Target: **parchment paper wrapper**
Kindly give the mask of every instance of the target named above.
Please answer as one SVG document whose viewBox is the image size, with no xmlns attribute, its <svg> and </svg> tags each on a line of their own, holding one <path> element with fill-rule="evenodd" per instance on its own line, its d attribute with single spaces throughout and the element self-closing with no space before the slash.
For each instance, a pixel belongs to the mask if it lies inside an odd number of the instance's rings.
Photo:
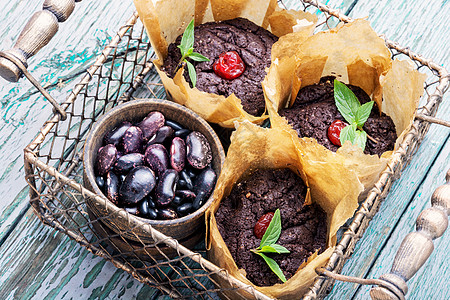
<svg viewBox="0 0 450 300">
<path fill-rule="evenodd" d="M 257 169 L 264 169 L 289 168 L 298 174 L 309 187 L 310 199 L 322 207 L 327 214 L 328 234 L 328 249 L 319 255 L 314 254 L 302 265 L 294 276 L 285 283 L 267 287 L 255 287 L 262 292 L 278 299 L 288 299 L 297 298 L 304 293 L 317 275 L 314 270 L 316 267 L 324 265 L 331 255 L 336 243 L 336 232 L 353 214 L 358 205 L 357 198 L 363 188 L 354 172 L 346 169 L 342 164 L 336 163 L 320 164 L 312 163 L 302 158 L 302 154 L 294 140 L 293 131 L 279 128 L 268 129 L 259 127 L 247 121 L 240 124 L 232 135 L 231 144 L 214 192 L 215 201 L 206 213 L 208 258 L 218 266 L 227 269 L 229 274 L 247 284 L 254 285 L 244 277 L 242 270 L 238 269 L 227 247 L 218 230 L 214 214 L 217 210 L 222 199 L 228 196 L 234 185 Z M 230 287 L 227 280 L 217 278 L 219 285 L 223 288 Z M 226 291 L 233 300 L 236 296 L 235 292 Z M 251 296 L 242 291 L 238 291 L 247 297 Z"/>
<path fill-rule="evenodd" d="M 201 91 L 196 88 L 191 88 L 183 76 L 184 68 L 179 70 L 173 79 L 167 76 L 161 69 L 164 60 L 168 54 L 168 45 L 176 40 L 178 36 L 182 34 L 189 23 L 195 16 L 195 26 L 212 21 L 221 21 L 241 17 L 248 19 L 258 25 L 270 30 L 276 35 L 280 36 L 289 33 L 300 32 L 309 35 L 318 17 L 308 13 L 282 10 L 277 5 L 277 0 L 185 0 L 134 0 L 138 13 L 147 31 L 158 58 L 154 63 L 169 96 L 174 101 L 191 109 L 209 122 L 217 123 L 223 127 L 232 128 L 235 121 L 247 120 L 254 123 L 260 123 L 267 118 L 266 113 L 262 116 L 253 116 L 244 111 L 240 100 L 233 94 L 227 97 Z"/>
<path fill-rule="evenodd" d="M 316 34 L 310 37 L 305 37 L 302 42 L 292 42 L 289 38 L 289 34 L 275 44 L 273 49 L 291 49 L 288 55 L 279 57 L 271 66 L 263 83 L 266 99 L 266 103 L 273 127 L 287 129 L 291 127 L 277 114 L 278 110 L 291 105 L 301 87 L 318 83 L 321 77 L 333 75 L 345 83 L 361 87 L 394 122 L 398 137 L 395 150 L 405 134 L 411 126 L 420 97 L 423 93 L 423 83 L 426 77 L 415 69 L 412 63 L 408 61 L 391 60 L 391 54 L 384 42 L 372 29 L 367 20 L 358 20 L 344 25 L 340 24 L 337 28 Z M 324 163 L 338 161 L 357 173 L 366 190 L 370 189 L 376 181 L 392 155 L 392 151 L 385 152 L 382 156 L 364 154 L 362 149 L 347 142 L 335 153 L 318 144 L 315 139 L 307 138 L 297 138 L 296 143 L 308 159 L 317 163 Z M 364 192 L 361 197 L 365 196 Z"/>
</svg>

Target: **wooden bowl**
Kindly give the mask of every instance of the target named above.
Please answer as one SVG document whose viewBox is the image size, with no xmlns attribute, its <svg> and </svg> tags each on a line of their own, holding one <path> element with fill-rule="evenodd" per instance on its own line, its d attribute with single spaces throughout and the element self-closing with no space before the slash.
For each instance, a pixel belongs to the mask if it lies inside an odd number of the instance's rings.
<svg viewBox="0 0 450 300">
<path fill-rule="evenodd" d="M 201 132 L 209 141 L 213 155 L 212 166 L 218 177 L 225 158 L 224 151 L 218 137 L 209 124 L 192 111 L 180 105 L 166 100 L 152 99 L 138 100 L 119 105 L 100 118 L 93 127 L 88 136 L 85 144 L 83 161 L 84 171 L 83 179 L 86 187 L 101 197 L 88 198 L 87 207 L 91 215 L 115 233 L 120 233 L 125 239 L 142 243 L 154 243 L 148 225 L 161 232 L 180 241 L 188 239 L 192 240 L 204 235 L 204 213 L 213 201 L 212 195 L 198 210 L 184 217 L 171 220 L 152 220 L 139 217 L 129 213 L 115 205 L 105 197 L 95 181 L 94 163 L 98 150 L 102 145 L 104 135 L 124 121 L 136 123 L 142 120 L 152 111 L 159 111 L 168 119 L 174 120 L 189 129 Z"/>
</svg>

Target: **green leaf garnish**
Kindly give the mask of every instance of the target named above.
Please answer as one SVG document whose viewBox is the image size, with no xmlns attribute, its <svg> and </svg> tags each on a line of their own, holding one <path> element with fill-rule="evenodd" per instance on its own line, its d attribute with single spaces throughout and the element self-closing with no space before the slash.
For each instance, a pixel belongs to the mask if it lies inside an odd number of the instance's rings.
<svg viewBox="0 0 450 300">
<path fill-rule="evenodd" d="M 193 85 L 193 87 L 195 87 L 197 78 L 196 75 L 195 67 L 188 61 L 186 61 L 186 63 L 188 68 L 189 76 Z"/>
<path fill-rule="evenodd" d="M 208 61 L 209 61 L 209 59 L 199 53 L 194 52 L 190 54 L 189 58 L 195 61 L 201 62 Z"/>
<path fill-rule="evenodd" d="M 347 122 L 350 124 L 354 123 L 356 119 L 356 113 L 360 105 L 359 101 L 354 94 L 346 85 L 342 83 L 337 80 L 334 80 L 334 96 L 336 105 L 339 111 Z"/>
<path fill-rule="evenodd" d="M 276 244 L 272 244 L 269 246 L 264 246 L 259 250 L 258 250 L 259 252 L 270 253 L 276 253 L 280 254 L 289 253 L 291 252 L 284 247 L 280 245 Z"/>
<path fill-rule="evenodd" d="M 194 39 L 194 20 L 193 18 L 186 28 L 183 34 L 180 44 L 179 48 L 181 49 L 181 53 L 182 55 L 186 53 L 187 53 L 188 50 L 193 47 Z"/>
<path fill-rule="evenodd" d="M 356 126 L 354 123 L 353 125 L 349 125 L 345 127 L 342 129 L 339 138 L 340 136 L 341 145 L 344 145 L 345 141 L 347 141 L 347 140 L 353 143 L 354 139 L 355 141 L 356 133 Z"/>
<path fill-rule="evenodd" d="M 364 104 L 359 107 L 356 113 L 356 121 L 357 127 L 362 128 L 364 124 L 367 120 L 370 115 L 371 111 L 375 102 L 371 101 Z"/>
<path fill-rule="evenodd" d="M 209 59 L 199 53 L 195 52 L 193 47 L 194 43 L 194 18 L 190 23 L 189 23 L 184 32 L 181 40 L 180 45 L 176 46 L 180 49 L 182 56 L 178 65 L 174 73 L 179 69 L 183 63 L 187 63 L 186 64 L 188 68 L 189 77 L 192 83 L 193 87 L 195 87 L 197 79 L 195 68 L 193 64 L 186 59 L 189 58 L 194 61 L 201 62 L 210 61 Z"/>
<path fill-rule="evenodd" d="M 367 134 L 366 132 L 361 130 L 357 130 L 356 133 L 356 135 L 353 143 L 362 148 L 363 150 L 364 151 L 367 139 Z"/>
<path fill-rule="evenodd" d="M 261 256 L 265 261 L 273 272 L 279 277 L 282 282 L 286 282 L 286 279 L 282 271 L 276 261 L 269 257 L 263 253 L 284 254 L 290 253 L 290 251 L 284 247 L 280 245 L 276 244 L 281 234 L 281 217 L 279 208 L 275 212 L 269 225 L 261 240 L 260 245 L 257 249 L 251 249 L 252 252 Z"/>
<path fill-rule="evenodd" d="M 260 247 L 260 248 L 266 245 L 270 245 L 276 243 L 277 239 L 278 240 L 281 233 L 281 220 L 280 211 L 278 208 L 275 212 L 273 217 L 261 240 Z"/>
<path fill-rule="evenodd" d="M 259 255 L 263 258 L 272 271 L 280 278 L 282 282 L 286 282 L 286 279 L 282 271 L 277 263 L 271 258 L 259 252 L 260 253 L 256 253 Z"/>
<path fill-rule="evenodd" d="M 371 101 L 361 105 L 354 93 L 344 84 L 335 79 L 334 82 L 334 93 L 335 103 L 339 111 L 345 119 L 350 125 L 343 128 L 340 134 L 340 140 L 342 145 L 348 140 L 354 145 L 361 147 L 364 152 L 367 140 L 367 133 L 362 128 L 369 117 L 374 104 L 375 102 Z"/>
</svg>

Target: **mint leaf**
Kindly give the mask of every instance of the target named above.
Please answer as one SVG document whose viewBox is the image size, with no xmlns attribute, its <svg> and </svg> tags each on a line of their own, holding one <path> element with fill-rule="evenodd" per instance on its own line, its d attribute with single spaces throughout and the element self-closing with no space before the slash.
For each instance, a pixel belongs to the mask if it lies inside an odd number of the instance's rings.
<svg viewBox="0 0 450 300">
<path fill-rule="evenodd" d="M 339 137 L 340 139 L 341 145 L 344 145 L 345 141 L 350 141 L 353 145 L 356 135 L 356 124 L 351 124 L 353 125 L 348 125 L 342 129 Z"/>
<path fill-rule="evenodd" d="M 367 133 L 364 131 L 358 130 L 354 133 L 356 133 L 356 135 L 354 139 L 353 144 L 354 144 L 362 148 L 363 152 L 364 151 L 367 139 Z"/>
<path fill-rule="evenodd" d="M 201 62 L 210 61 L 208 58 L 204 56 L 199 53 L 195 52 L 194 52 L 189 55 L 189 58 L 195 61 Z"/>
<path fill-rule="evenodd" d="M 197 79 L 196 74 L 195 67 L 190 62 L 186 61 L 187 67 L 188 67 L 189 77 L 191 80 L 193 87 L 195 87 Z"/>
<path fill-rule="evenodd" d="M 290 253 L 290 251 L 284 247 L 280 245 L 276 244 L 270 244 L 272 245 L 264 246 L 259 250 L 256 252 L 271 253 L 277 253 L 279 254 Z"/>
<path fill-rule="evenodd" d="M 362 128 L 364 124 L 367 120 L 369 117 L 374 104 L 374 101 L 371 101 L 364 104 L 359 107 L 356 113 L 356 123 L 359 128 Z"/>
<path fill-rule="evenodd" d="M 192 20 L 188 25 L 185 30 L 182 37 L 179 47 L 181 51 L 182 56 L 186 56 L 188 50 L 193 47 L 194 39 L 194 19 L 192 19 Z"/>
<path fill-rule="evenodd" d="M 275 212 L 273 217 L 261 240 L 261 241 L 260 245 L 258 249 L 262 248 L 264 246 L 268 245 L 275 244 L 279 238 L 281 233 L 281 220 L 280 211 L 278 208 Z"/>
<path fill-rule="evenodd" d="M 351 90 L 344 84 L 335 79 L 334 82 L 334 96 L 336 105 L 339 111 L 347 122 L 350 124 L 356 123 L 356 115 L 358 110 L 361 105 L 357 98 Z"/>
<path fill-rule="evenodd" d="M 282 282 L 286 282 L 286 279 L 282 271 L 276 261 L 271 258 L 267 256 L 262 253 L 256 253 L 259 255 L 263 258 L 272 271 L 280 278 Z"/>
</svg>

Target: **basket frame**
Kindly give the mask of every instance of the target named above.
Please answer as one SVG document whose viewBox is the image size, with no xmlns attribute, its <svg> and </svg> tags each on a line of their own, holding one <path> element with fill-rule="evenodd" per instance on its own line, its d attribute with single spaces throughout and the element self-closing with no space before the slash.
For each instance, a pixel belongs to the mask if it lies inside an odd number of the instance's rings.
<svg viewBox="0 0 450 300">
<path fill-rule="evenodd" d="M 80 155 L 76 156 L 72 164 L 68 166 L 63 174 L 56 168 L 46 163 L 39 158 L 39 150 L 51 133 L 61 120 L 61 115 L 55 114 L 42 126 L 35 139 L 24 149 L 24 158 L 25 176 L 30 189 L 30 202 L 36 215 L 44 224 L 52 227 L 70 237 L 91 252 L 111 262 L 117 267 L 126 271 L 139 281 L 156 287 L 170 296 L 175 297 L 180 295 L 174 290 L 166 287 L 139 272 L 128 263 L 111 254 L 103 248 L 92 244 L 78 231 L 67 227 L 50 213 L 46 212 L 46 199 L 36 182 L 36 169 L 41 170 L 57 183 L 53 188 L 52 192 L 56 195 L 58 190 L 67 186 L 79 192 L 83 198 L 95 198 L 101 202 L 104 198 L 88 190 L 80 183 L 69 177 L 81 160 Z M 429 122 L 416 118 L 409 131 L 404 137 L 398 148 L 393 154 L 386 168 L 355 214 L 350 225 L 342 236 L 325 268 L 330 271 L 337 272 L 341 271 L 345 262 L 352 254 L 356 245 L 387 194 L 394 181 L 399 178 L 403 169 L 408 165 L 421 143 L 430 126 Z M 428 95 L 425 105 L 418 108 L 418 113 L 427 116 L 435 116 L 443 97 L 444 92 L 448 89 L 450 80 L 448 72 L 430 59 L 425 58 L 381 35 L 390 49 L 407 56 L 413 61 L 428 68 L 437 78 L 437 85 L 432 93 Z M 182 246 L 178 242 L 147 225 L 155 241 L 160 241 L 177 250 L 180 256 L 188 257 L 213 274 L 226 278 L 232 286 L 252 295 L 257 299 L 271 299 L 249 285 L 245 284 L 231 276 L 224 270 L 216 266 L 197 253 Z M 138 20 L 138 14 L 134 13 L 88 69 L 80 82 L 76 84 L 66 100 L 60 105 L 65 112 L 77 99 L 80 94 L 88 85 L 107 60 L 109 55 L 117 50 L 118 46 L 125 34 L 131 30 Z M 334 280 L 320 275 L 304 296 L 304 299 L 315 299 L 324 297 L 329 292 Z M 132 83 L 120 97 L 119 102 L 128 101 L 132 99 L 133 94 L 144 81 L 144 77 L 152 70 L 153 66 L 147 59 L 141 70 L 134 77 Z M 315 0 L 302 0 L 303 4 L 315 7 L 327 15 L 335 17 L 343 22 L 352 22 L 351 18 Z"/>
</svg>

